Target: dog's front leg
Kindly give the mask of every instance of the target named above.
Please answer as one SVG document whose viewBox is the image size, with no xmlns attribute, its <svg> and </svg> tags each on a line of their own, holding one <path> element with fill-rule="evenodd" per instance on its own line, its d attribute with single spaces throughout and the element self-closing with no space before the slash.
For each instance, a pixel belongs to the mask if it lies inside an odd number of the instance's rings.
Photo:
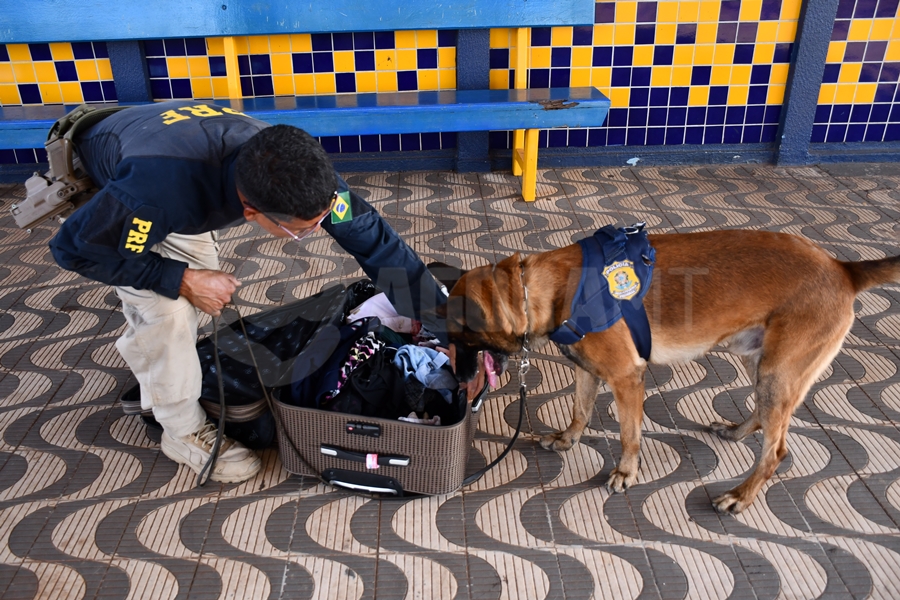
<svg viewBox="0 0 900 600">
<path fill-rule="evenodd" d="M 600 378 L 579 367 L 575 366 L 575 399 L 572 411 L 572 419 L 569 425 L 565 430 L 542 437 L 540 443 L 543 448 L 556 451 L 566 451 L 579 441 L 582 434 L 589 422 L 596 401 L 596 397 L 600 382 Z"/>
<path fill-rule="evenodd" d="M 622 456 L 617 467 L 613 470 L 607 482 L 607 487 L 610 492 L 623 492 L 636 481 L 639 465 L 639 457 L 641 434 L 641 427 L 643 418 L 644 376 L 645 368 L 643 365 L 609 380 L 609 384 L 612 389 L 618 412 L 622 450 Z"/>
</svg>

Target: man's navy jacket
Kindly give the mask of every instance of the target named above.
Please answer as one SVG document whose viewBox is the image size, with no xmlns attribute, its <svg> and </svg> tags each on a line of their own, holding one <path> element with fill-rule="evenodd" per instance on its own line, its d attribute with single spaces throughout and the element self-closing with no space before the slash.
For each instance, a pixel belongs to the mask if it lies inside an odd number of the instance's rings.
<svg viewBox="0 0 900 600">
<path fill-rule="evenodd" d="M 186 263 L 150 251 L 170 233 L 199 234 L 243 223 L 243 209 L 235 187 L 234 164 L 241 145 L 268 125 L 231 109 L 194 100 L 159 103 L 132 107 L 114 114 L 89 129 L 76 141 L 79 158 L 100 191 L 64 222 L 49 245 L 57 263 L 88 278 L 112 285 L 148 289 L 170 298 L 177 298 Z M 387 292 L 399 313 L 421 318 L 420 312 L 444 297 L 418 257 L 368 203 L 351 191 L 352 220 L 334 225 L 327 216 L 321 226 L 358 261 L 366 275 Z M 338 176 L 338 191 L 348 191 L 347 183 Z"/>
</svg>

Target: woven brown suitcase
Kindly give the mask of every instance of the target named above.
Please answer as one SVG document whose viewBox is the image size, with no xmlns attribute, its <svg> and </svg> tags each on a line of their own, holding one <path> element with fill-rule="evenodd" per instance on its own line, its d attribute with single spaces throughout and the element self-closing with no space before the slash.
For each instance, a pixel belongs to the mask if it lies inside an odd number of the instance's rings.
<svg viewBox="0 0 900 600">
<path fill-rule="evenodd" d="M 487 389 L 486 385 L 477 398 L 467 405 L 464 395 L 456 398 L 465 412 L 462 420 L 452 425 L 437 427 L 394 420 L 366 417 L 293 406 L 274 400 L 274 406 L 282 426 L 278 433 L 279 452 L 284 467 L 292 474 L 321 476 L 327 483 L 366 492 L 397 495 L 408 493 L 435 495 L 453 492 L 461 486 L 465 477 L 469 453 Z"/>
</svg>

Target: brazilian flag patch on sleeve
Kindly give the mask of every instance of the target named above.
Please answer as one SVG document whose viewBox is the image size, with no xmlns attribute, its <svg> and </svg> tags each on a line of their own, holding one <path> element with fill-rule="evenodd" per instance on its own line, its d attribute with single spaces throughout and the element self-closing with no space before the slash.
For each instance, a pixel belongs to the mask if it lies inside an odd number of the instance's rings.
<svg viewBox="0 0 900 600">
<path fill-rule="evenodd" d="M 352 221 L 353 217 L 349 191 L 344 191 L 338 193 L 333 204 L 331 214 L 331 224 L 337 224 Z"/>
</svg>

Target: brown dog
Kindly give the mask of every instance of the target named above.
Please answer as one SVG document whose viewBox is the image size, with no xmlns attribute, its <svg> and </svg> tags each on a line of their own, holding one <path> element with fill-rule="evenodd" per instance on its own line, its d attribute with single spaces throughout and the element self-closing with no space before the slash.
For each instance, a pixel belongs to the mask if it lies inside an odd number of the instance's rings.
<svg viewBox="0 0 900 600">
<path fill-rule="evenodd" d="M 764 438 L 761 459 L 746 481 L 714 500 L 717 511 L 738 513 L 748 507 L 787 453 L 786 438 L 790 416 L 839 351 L 854 318 L 853 303 L 859 291 L 900 280 L 900 257 L 851 263 L 837 261 L 812 242 L 793 235 L 761 231 L 735 230 L 648 236 L 657 253 L 653 282 L 644 300 L 652 335 L 651 362 L 665 364 L 688 361 L 722 344 L 741 359 L 755 385 L 756 405 L 751 417 L 739 425 L 711 424 L 711 429 L 722 438 L 737 441 L 762 428 Z M 450 339 L 455 344 L 457 377 L 464 382 L 475 376 L 477 351 L 486 349 L 504 366 L 508 355 L 520 353 L 526 340 L 531 350 L 542 347 L 550 333 L 568 317 L 582 262 L 581 248 L 577 245 L 522 258 L 517 254 L 495 265 L 472 269 L 455 284 L 445 308 Z M 575 365 L 575 401 L 571 423 L 565 430 L 541 438 L 542 447 L 563 452 L 578 442 L 591 416 L 601 378 L 609 384 L 617 405 L 621 431 L 622 457 L 606 484 L 612 492 L 622 492 L 635 482 L 638 471 L 646 362 L 640 358 L 623 319 L 605 331 L 587 334 L 580 342 L 559 348 Z"/>
</svg>

